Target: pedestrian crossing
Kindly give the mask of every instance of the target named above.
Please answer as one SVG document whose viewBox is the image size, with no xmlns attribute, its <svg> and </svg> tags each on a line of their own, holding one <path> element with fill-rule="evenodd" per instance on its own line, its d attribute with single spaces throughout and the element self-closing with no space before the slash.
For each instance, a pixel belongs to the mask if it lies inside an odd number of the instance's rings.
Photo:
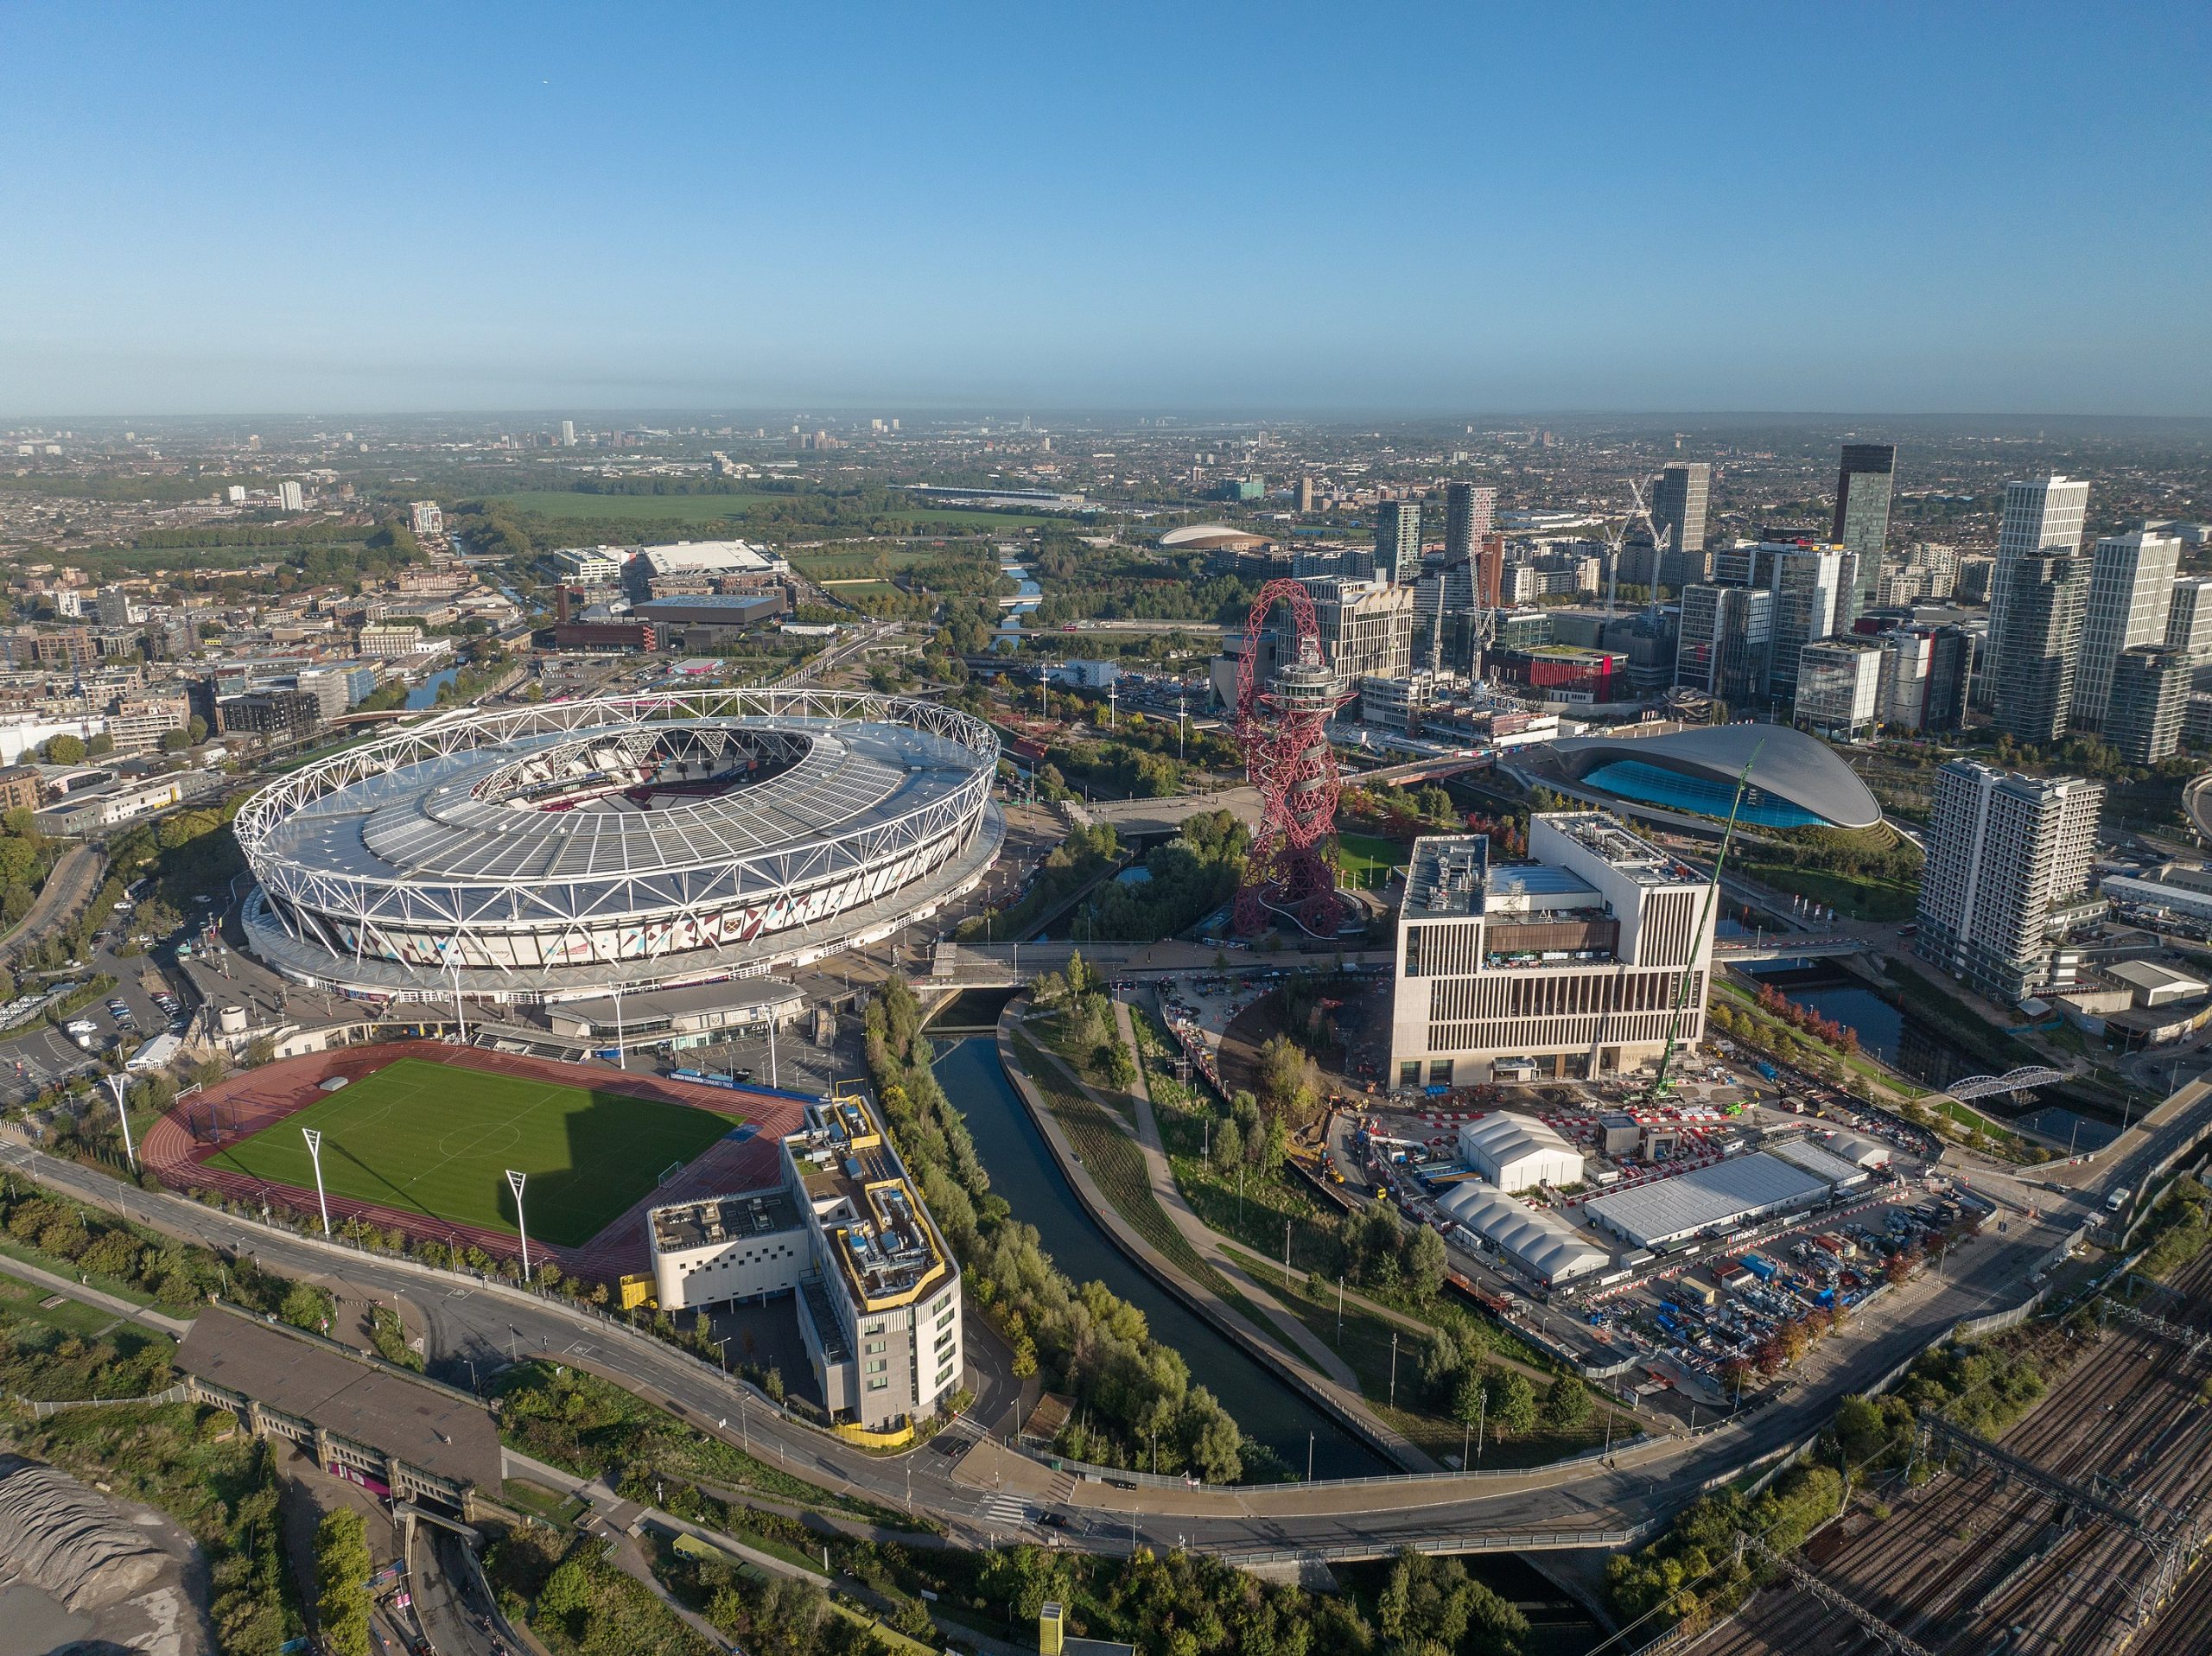
<svg viewBox="0 0 2212 1656">
<path fill-rule="evenodd" d="M 988 1521 L 1013 1527 L 1021 1526 L 1028 1522 L 1028 1507 L 1019 1496 L 1001 1493 L 985 1497 L 979 1508 L 981 1515 Z"/>
</svg>

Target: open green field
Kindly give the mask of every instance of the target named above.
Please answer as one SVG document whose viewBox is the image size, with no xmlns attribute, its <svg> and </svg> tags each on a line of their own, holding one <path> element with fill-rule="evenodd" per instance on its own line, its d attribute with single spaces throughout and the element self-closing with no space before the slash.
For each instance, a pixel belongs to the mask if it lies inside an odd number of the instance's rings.
<svg viewBox="0 0 2212 1656">
<path fill-rule="evenodd" d="M 1391 869 L 1408 863 L 1411 847 L 1408 844 L 1376 836 L 1350 833 L 1338 833 L 1339 866 L 1348 884 L 1357 887 L 1378 886 L 1387 880 Z"/>
<path fill-rule="evenodd" d="M 688 1162 L 740 1125 L 735 1119 L 709 1111 L 409 1058 L 397 1061 L 212 1157 L 208 1164 L 312 1191 L 315 1176 L 302 1130 L 321 1130 L 323 1182 L 328 1193 L 450 1222 L 514 1233 L 516 1220 L 505 1170 L 523 1171 L 531 1237 L 564 1246 L 582 1245 L 655 1186 L 659 1175 L 673 1164 Z"/>
<path fill-rule="evenodd" d="M 94 1337 L 120 1320 L 114 1312 L 64 1297 L 60 1304 L 48 1308 L 41 1302 L 56 1297 L 53 1290 L 0 1272 L 0 1312 L 86 1337 Z"/>
<path fill-rule="evenodd" d="M 754 504 L 791 500 L 789 495 L 754 492 L 704 495 L 643 495 L 603 494 L 566 491 L 524 491 L 496 498 L 519 511 L 553 518 L 642 523 L 678 523 L 695 525 L 743 519 Z M 913 529 L 926 527 L 986 528 L 1010 530 L 1040 524 L 1049 520 L 1033 515 L 951 508 L 922 507 L 887 515 Z"/>
</svg>

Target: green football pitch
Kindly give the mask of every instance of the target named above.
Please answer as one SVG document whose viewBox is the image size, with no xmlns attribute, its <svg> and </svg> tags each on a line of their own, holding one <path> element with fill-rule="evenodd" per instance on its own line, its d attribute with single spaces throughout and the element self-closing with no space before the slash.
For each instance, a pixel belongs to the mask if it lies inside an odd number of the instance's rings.
<svg viewBox="0 0 2212 1656">
<path fill-rule="evenodd" d="M 449 1222 L 514 1233 L 516 1215 L 505 1171 L 524 1172 L 530 1237 L 563 1246 L 581 1246 L 646 1193 L 671 1164 L 688 1162 L 741 1125 L 736 1119 L 701 1109 L 414 1059 L 401 1059 L 212 1157 L 207 1164 L 312 1191 L 315 1175 L 302 1130 L 321 1129 L 323 1182 L 327 1193 Z"/>
</svg>

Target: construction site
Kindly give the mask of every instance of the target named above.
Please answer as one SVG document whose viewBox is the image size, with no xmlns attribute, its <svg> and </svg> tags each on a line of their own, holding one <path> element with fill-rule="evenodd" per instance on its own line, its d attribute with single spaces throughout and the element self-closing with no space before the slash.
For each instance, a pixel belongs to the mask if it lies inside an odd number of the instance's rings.
<svg viewBox="0 0 2212 1656">
<path fill-rule="evenodd" d="M 2212 1412 L 2204 1401 L 2212 1369 L 2212 1255 L 2202 1255 L 2163 1286 L 2129 1278 L 2061 1322 L 2021 1329 L 2022 1351 L 2048 1379 L 2049 1392 L 1993 1443 L 1924 1411 L 1909 1465 L 1855 1485 L 1844 1514 L 1813 1537 L 1796 1560 L 1763 1559 L 1773 1580 L 1736 1615 L 1701 1630 L 1683 1629 L 1649 1649 L 1706 1656 L 1800 1656 L 1806 1652 L 1940 1656 L 2020 1653 L 2043 1656 L 2197 1656 L 2212 1647 L 2212 1572 L 2189 1569 L 2207 1531 L 2206 1496 L 2212 1494 Z"/>
</svg>

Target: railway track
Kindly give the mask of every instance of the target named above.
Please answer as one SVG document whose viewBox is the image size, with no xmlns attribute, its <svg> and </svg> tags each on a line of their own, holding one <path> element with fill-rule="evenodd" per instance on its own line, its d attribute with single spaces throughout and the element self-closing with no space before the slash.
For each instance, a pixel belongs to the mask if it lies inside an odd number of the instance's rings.
<svg viewBox="0 0 2212 1656">
<path fill-rule="evenodd" d="M 2164 1336 L 2117 1322 L 2080 1340 L 2054 1332 L 2043 1342 L 2047 1369 L 2062 1374 L 2047 1396 L 2005 1435 L 2003 1447 L 2051 1475 L 2135 1512 L 2138 1526 L 2127 1529 L 2005 1468 L 1974 1461 L 1899 1499 L 1895 1513 L 1878 1522 L 1859 1509 L 1808 1544 L 1805 1561 L 1830 1586 L 1939 1656 L 2018 1650 L 2041 1656 L 2104 1656 L 2120 1648 L 2141 1623 L 2170 1555 L 2186 1552 L 2212 1520 L 2212 1415 L 2197 1399 L 2212 1363 L 2203 1354 L 2190 1361 Z M 1850 1656 L 1885 1648 L 1878 1639 L 1800 1589 L 1763 1591 L 1739 1614 L 1685 1646 L 1698 1656 L 1800 1656 L 1810 1649 Z M 2128 1649 L 2199 1656 L 2212 1649 L 2212 1571 L 2198 1571 Z M 2157 1313 L 2171 1323 L 2212 1328 L 2212 1254 L 2178 1272 Z"/>
</svg>

